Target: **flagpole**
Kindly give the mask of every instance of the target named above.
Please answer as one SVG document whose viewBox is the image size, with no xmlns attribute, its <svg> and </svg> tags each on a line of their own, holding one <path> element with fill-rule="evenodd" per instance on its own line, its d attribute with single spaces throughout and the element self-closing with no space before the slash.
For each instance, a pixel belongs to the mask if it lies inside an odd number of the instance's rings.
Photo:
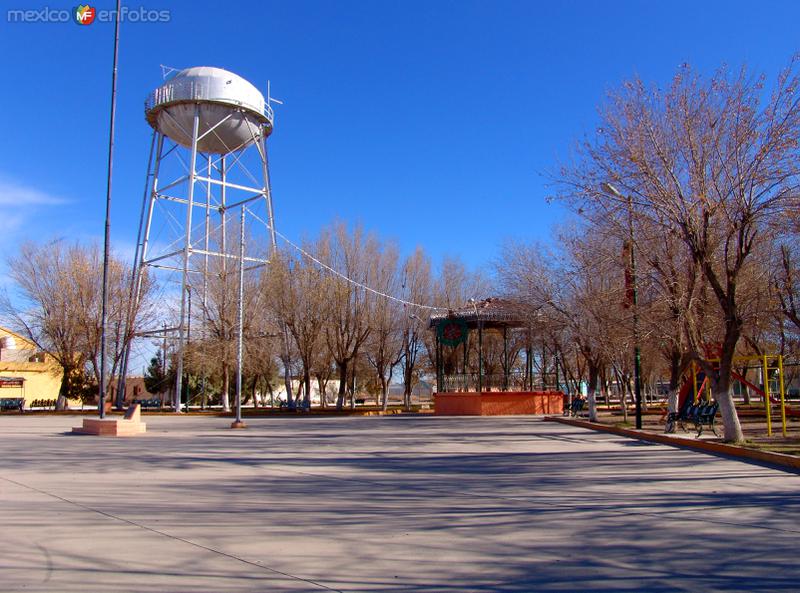
<svg viewBox="0 0 800 593">
<path fill-rule="evenodd" d="M 112 80 L 108 155 L 106 203 L 103 266 L 102 289 L 100 369 L 99 395 L 98 400 L 99 416 L 102 420 L 105 416 L 106 376 L 106 364 L 107 346 L 106 342 L 107 330 L 108 290 L 108 279 L 110 252 L 110 223 L 112 188 L 113 153 L 115 124 L 119 39 L 121 0 L 117 0 L 116 5 Z"/>
</svg>

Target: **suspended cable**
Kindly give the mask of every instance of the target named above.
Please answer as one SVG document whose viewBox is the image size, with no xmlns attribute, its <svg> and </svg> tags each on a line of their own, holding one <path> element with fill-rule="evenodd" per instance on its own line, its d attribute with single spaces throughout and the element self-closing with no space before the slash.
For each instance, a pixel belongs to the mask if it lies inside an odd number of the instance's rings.
<svg viewBox="0 0 800 593">
<path fill-rule="evenodd" d="M 310 260 L 329 272 L 351 284 L 376 295 L 401 304 L 405 306 L 434 311 L 446 311 L 446 308 L 416 303 L 382 292 L 355 280 L 342 273 L 321 261 L 304 249 L 296 244 L 276 229 L 274 229 L 275 234 L 293 248 Z M 268 223 L 259 217 L 248 208 L 250 214 L 268 227 Z"/>
</svg>

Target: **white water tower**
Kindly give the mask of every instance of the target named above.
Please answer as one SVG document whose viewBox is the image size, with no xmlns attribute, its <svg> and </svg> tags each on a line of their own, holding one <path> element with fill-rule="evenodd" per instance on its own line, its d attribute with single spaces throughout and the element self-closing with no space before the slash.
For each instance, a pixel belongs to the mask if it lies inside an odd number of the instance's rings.
<svg viewBox="0 0 800 593">
<path fill-rule="evenodd" d="M 132 299 L 137 306 L 141 296 L 142 280 L 144 273 L 158 273 L 179 288 L 180 308 L 175 326 L 167 328 L 167 333 L 176 340 L 177 364 L 174 410 L 180 411 L 184 351 L 188 324 L 187 300 L 192 291 L 200 295 L 205 306 L 211 261 L 217 257 L 223 266 L 234 266 L 239 275 L 239 359 L 241 363 L 242 279 L 245 271 L 263 267 L 268 261 L 258 237 L 268 235 L 274 251 L 275 237 L 266 142 L 273 129 L 273 113 L 270 103 L 256 87 L 236 74 L 220 68 L 201 66 L 175 72 L 148 96 L 145 103 L 145 118 L 153 129 L 153 133 L 136 249 Z M 119 393 L 122 398 L 129 353 L 125 353 L 122 365 Z M 239 239 L 231 241 L 227 231 L 232 223 Z M 239 373 L 237 379 L 237 390 L 241 390 Z M 159 329 L 149 333 L 158 336 Z"/>
</svg>

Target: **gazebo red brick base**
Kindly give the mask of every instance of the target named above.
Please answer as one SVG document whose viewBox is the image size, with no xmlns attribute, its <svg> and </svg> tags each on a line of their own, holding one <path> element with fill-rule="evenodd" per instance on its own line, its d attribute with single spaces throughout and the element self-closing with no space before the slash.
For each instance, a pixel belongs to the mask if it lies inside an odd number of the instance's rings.
<svg viewBox="0 0 800 593">
<path fill-rule="evenodd" d="M 434 414 L 441 416 L 472 415 L 484 416 L 503 415 L 559 414 L 563 411 L 564 394 L 559 391 L 509 392 L 447 392 L 434 394 Z"/>
</svg>

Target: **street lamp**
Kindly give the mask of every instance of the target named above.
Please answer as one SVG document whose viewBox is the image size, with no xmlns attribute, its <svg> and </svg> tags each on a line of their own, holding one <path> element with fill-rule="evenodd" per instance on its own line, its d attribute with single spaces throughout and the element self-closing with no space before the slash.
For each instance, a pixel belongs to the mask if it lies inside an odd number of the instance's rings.
<svg viewBox="0 0 800 593">
<path fill-rule="evenodd" d="M 483 322 L 480 318 L 477 307 L 477 302 L 476 298 L 470 298 L 468 302 L 473 306 L 475 313 L 476 320 L 478 328 L 478 394 L 482 393 L 483 389 L 483 353 L 482 349 L 483 343 Z"/>
<path fill-rule="evenodd" d="M 633 220 L 633 203 L 630 194 L 625 198 L 611 183 L 602 183 L 601 187 L 604 192 L 626 202 L 628 214 L 628 224 L 630 247 L 630 258 L 632 293 L 634 353 L 634 382 L 635 404 L 636 428 L 641 429 L 642 423 L 641 365 L 641 354 L 639 342 L 637 282 L 635 254 L 635 238 Z"/>
<path fill-rule="evenodd" d="M 98 401 L 100 419 L 105 419 L 105 402 L 107 382 L 106 371 L 108 320 L 108 285 L 110 253 L 110 238 L 113 156 L 115 124 L 119 38 L 120 22 L 120 8 L 121 0 L 116 1 L 114 41 L 110 117 L 107 174 L 107 190 L 106 195 L 102 287 L 101 324 L 100 357 L 100 373 Z M 124 390 L 124 376 L 121 383 Z"/>
</svg>

